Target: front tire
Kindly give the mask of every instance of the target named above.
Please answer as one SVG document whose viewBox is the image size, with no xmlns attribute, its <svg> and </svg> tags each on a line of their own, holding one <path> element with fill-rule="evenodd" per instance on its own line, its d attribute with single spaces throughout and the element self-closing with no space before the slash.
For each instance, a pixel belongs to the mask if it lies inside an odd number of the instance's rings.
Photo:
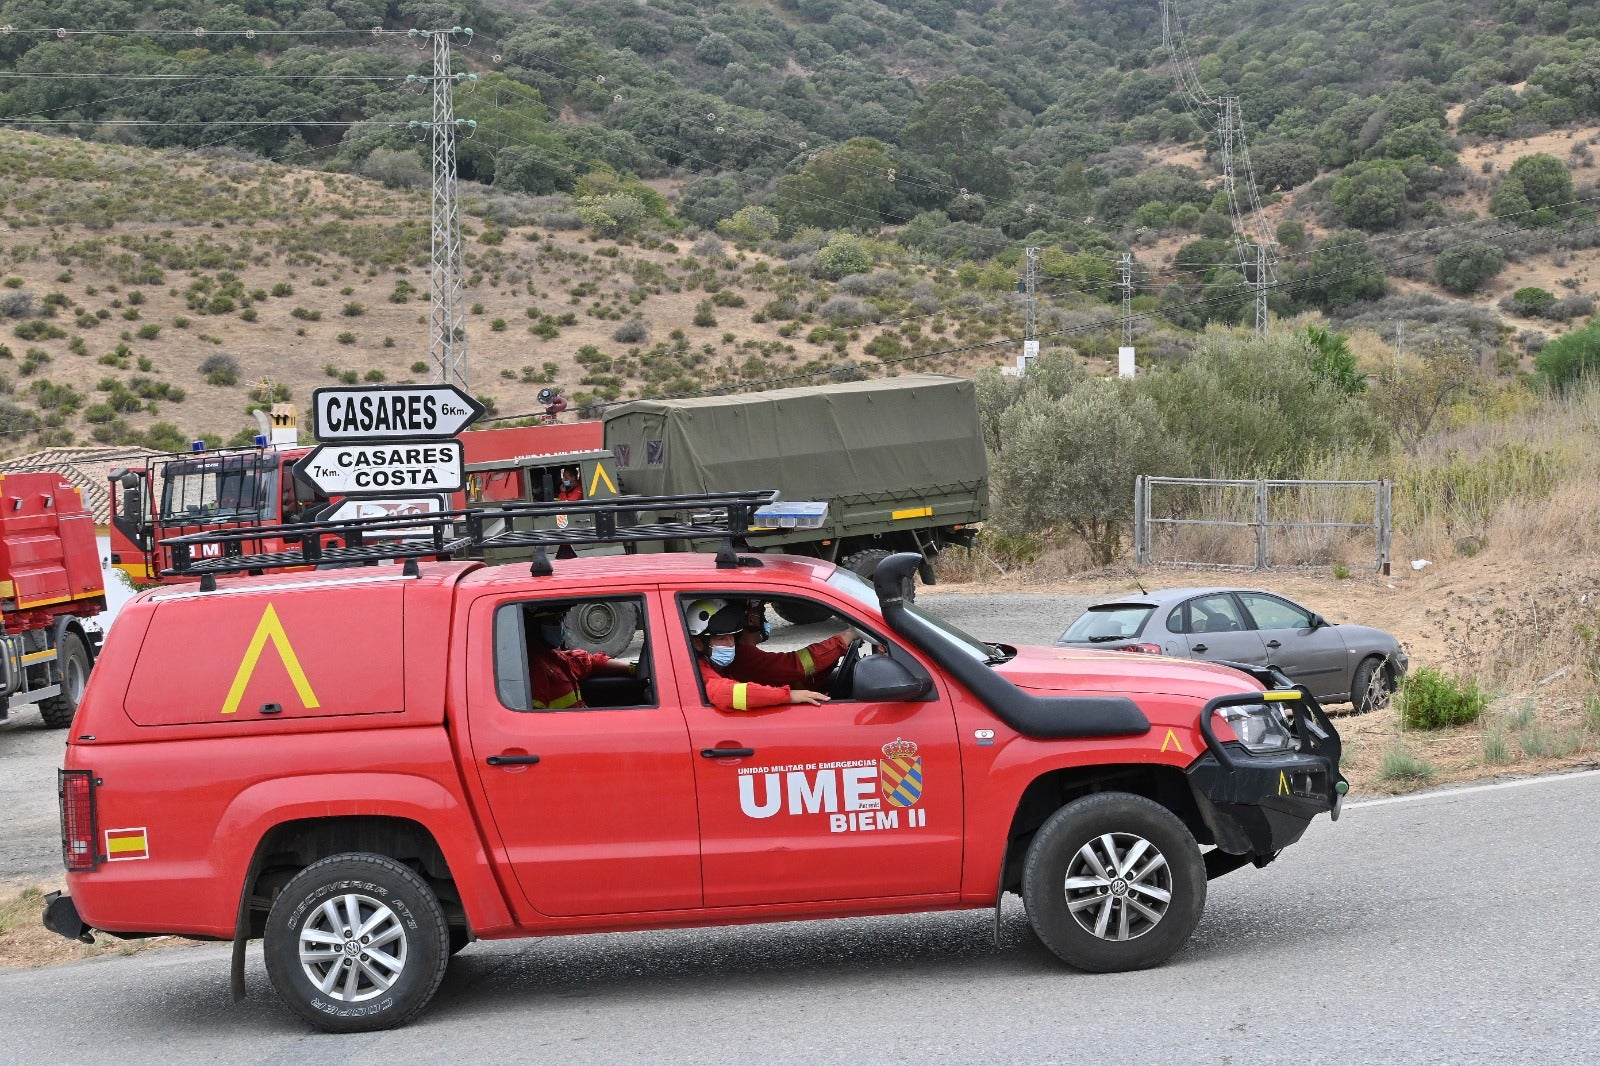
<svg viewBox="0 0 1600 1066">
<path fill-rule="evenodd" d="M 76 633 L 68 631 L 64 634 L 58 649 L 61 694 L 39 702 L 38 707 L 45 725 L 50 728 L 66 728 L 70 726 L 83 696 L 90 670 L 90 660 L 88 650 L 82 638 Z"/>
<path fill-rule="evenodd" d="M 264 933 L 264 956 L 269 976 L 280 997 L 302 1020 L 323 1031 L 343 1033 L 379 1030 L 404 1025 L 424 1008 L 440 986 L 449 956 L 449 928 L 436 895 L 417 873 L 390 857 L 367 853 L 349 853 L 323 859 L 302 870 L 288 884 L 271 909 Z"/>
<path fill-rule="evenodd" d="M 1201 853 L 1191 833 L 1171 811 L 1144 797 L 1109 791 L 1081 798 L 1059 809 L 1037 833 L 1029 849 L 1023 870 L 1022 893 L 1030 923 L 1042 942 L 1063 961 L 1082 971 L 1115 972 L 1150 968 L 1166 961 L 1188 940 L 1204 908 L 1207 883 Z"/>
<path fill-rule="evenodd" d="M 1387 707 L 1391 700 L 1394 689 L 1389 672 L 1385 667 L 1383 659 L 1374 656 L 1364 659 L 1358 666 L 1352 679 L 1351 698 L 1352 711 L 1356 714 L 1364 714 Z"/>
</svg>

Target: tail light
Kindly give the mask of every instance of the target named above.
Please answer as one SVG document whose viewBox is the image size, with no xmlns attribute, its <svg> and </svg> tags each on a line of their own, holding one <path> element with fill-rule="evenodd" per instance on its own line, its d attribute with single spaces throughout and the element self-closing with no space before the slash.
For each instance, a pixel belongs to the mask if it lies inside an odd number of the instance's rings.
<svg viewBox="0 0 1600 1066">
<path fill-rule="evenodd" d="M 1161 645 L 1150 643 L 1137 643 L 1122 646 L 1119 650 L 1130 652 L 1156 654 L 1160 654 L 1162 651 Z"/>
<path fill-rule="evenodd" d="M 59 770 L 59 793 L 60 802 L 64 866 L 69 871 L 93 870 L 101 861 L 97 848 L 97 823 L 93 772 L 88 770 Z"/>
</svg>

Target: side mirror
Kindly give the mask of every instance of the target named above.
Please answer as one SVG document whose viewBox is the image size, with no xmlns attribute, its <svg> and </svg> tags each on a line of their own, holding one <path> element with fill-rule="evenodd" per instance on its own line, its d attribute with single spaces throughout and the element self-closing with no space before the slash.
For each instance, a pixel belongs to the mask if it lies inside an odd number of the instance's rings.
<svg viewBox="0 0 1600 1066">
<path fill-rule="evenodd" d="M 1311 629 L 1314 631 L 1329 624 L 1325 618 L 1319 614 L 1313 613 L 1311 617 Z"/>
<path fill-rule="evenodd" d="M 932 683 L 930 678 L 915 676 L 911 670 L 888 654 L 878 654 L 863 658 L 856 664 L 851 683 L 851 699 L 867 702 L 901 702 L 919 699 L 929 691 Z"/>
</svg>

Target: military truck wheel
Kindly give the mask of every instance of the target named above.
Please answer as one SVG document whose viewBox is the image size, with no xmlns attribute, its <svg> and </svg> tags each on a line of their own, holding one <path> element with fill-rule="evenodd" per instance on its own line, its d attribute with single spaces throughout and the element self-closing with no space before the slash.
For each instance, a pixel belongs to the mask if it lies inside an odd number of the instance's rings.
<svg viewBox="0 0 1600 1066">
<path fill-rule="evenodd" d="M 637 630 L 638 619 L 637 608 L 631 603 L 612 601 L 578 603 L 568 611 L 564 621 L 564 631 L 568 648 L 615 656 L 627 649 Z"/>
<path fill-rule="evenodd" d="M 288 884 L 270 910 L 264 934 L 264 956 L 269 976 L 280 997 L 302 1020 L 323 1031 L 345 1033 L 391 1028 L 407 1023 L 424 1008 L 438 990 L 449 956 L 449 930 L 438 898 L 418 874 L 390 857 L 368 853 L 347 853 L 323 859 L 302 870 Z"/>
<path fill-rule="evenodd" d="M 70 726 L 83 695 L 90 669 L 89 654 L 82 638 L 75 633 L 66 632 L 58 649 L 61 681 L 61 694 L 38 703 L 41 716 L 46 726 L 52 728 L 66 728 Z"/>
<path fill-rule="evenodd" d="M 1199 847 L 1183 823 L 1170 811 L 1145 797 L 1104 791 L 1062 806 L 1038 831 L 1027 853 L 1022 880 L 1022 893 L 1030 922 L 1041 941 L 1070 966 L 1090 972 L 1113 972 L 1149 968 L 1164 962 L 1188 940 L 1204 908 L 1207 883 Z"/>
<path fill-rule="evenodd" d="M 774 599 L 771 604 L 774 610 L 779 616 L 792 625 L 807 625 L 822 622 L 832 616 L 831 610 L 823 605 L 809 601 L 794 599 Z"/>
<path fill-rule="evenodd" d="M 854 572 L 869 582 L 872 583 L 878 564 L 896 553 L 883 549 L 866 549 L 847 556 L 840 565 Z M 908 575 L 902 585 L 902 595 L 906 602 L 915 602 L 916 580 Z"/>
</svg>

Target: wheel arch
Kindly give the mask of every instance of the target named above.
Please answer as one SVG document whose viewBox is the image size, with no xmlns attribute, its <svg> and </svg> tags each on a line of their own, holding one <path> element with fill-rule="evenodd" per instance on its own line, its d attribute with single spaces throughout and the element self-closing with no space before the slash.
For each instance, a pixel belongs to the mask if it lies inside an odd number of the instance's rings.
<svg viewBox="0 0 1600 1066">
<path fill-rule="evenodd" d="M 1202 848 L 1214 842 L 1183 771 L 1176 766 L 1132 763 L 1058 768 L 1041 773 L 1028 784 L 1019 798 L 1008 830 L 999 882 L 1001 891 L 1020 891 L 1024 859 L 1034 836 L 1055 811 L 1082 797 L 1103 792 L 1122 792 L 1142 796 L 1168 809 L 1181 820 Z"/>
<path fill-rule="evenodd" d="M 269 910 L 283 888 L 301 870 L 322 859 L 338 854 L 360 852 L 384 855 L 410 867 L 426 881 L 438 897 L 450 926 L 466 929 L 470 926 L 454 871 L 432 831 L 420 822 L 400 815 L 346 814 L 289 819 L 273 825 L 259 840 L 247 870 L 239 905 L 238 930 L 248 939 L 261 937 Z"/>
</svg>

